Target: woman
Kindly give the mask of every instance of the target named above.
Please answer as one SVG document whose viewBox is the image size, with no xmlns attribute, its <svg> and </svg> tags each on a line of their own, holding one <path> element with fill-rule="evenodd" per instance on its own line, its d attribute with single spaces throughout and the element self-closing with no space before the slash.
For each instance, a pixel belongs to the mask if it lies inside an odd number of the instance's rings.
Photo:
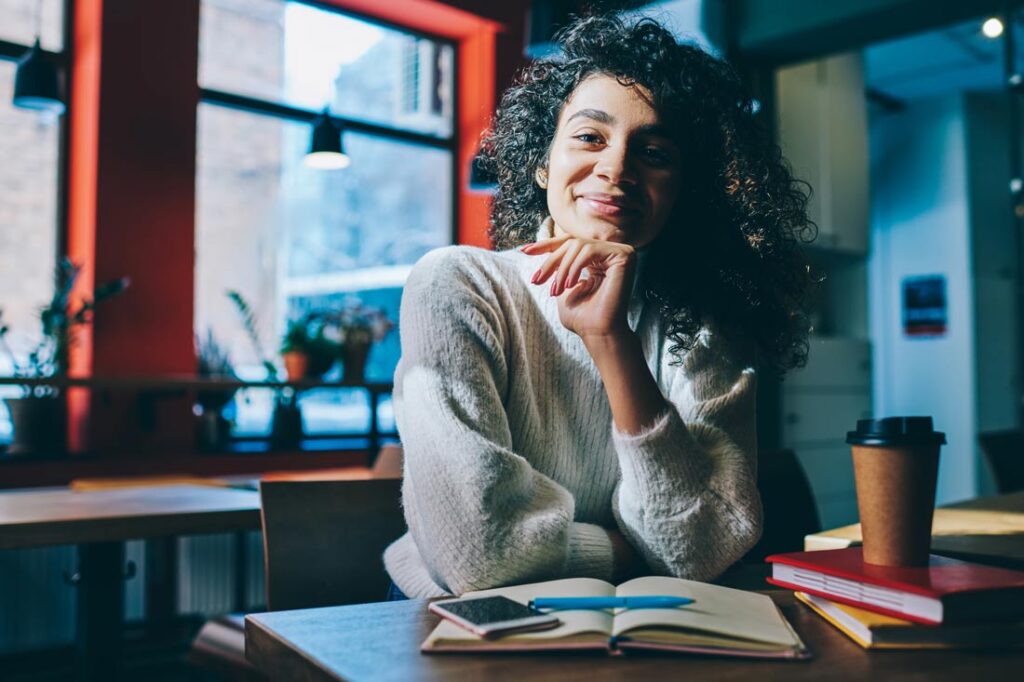
<svg viewBox="0 0 1024 682">
<path fill-rule="evenodd" d="M 455 246 L 431 252 L 417 264 L 406 285 L 401 310 L 402 357 L 396 372 L 395 410 L 406 453 L 403 499 L 409 532 L 386 550 L 385 563 L 400 596 L 433 597 L 504 585 L 575 576 L 614 580 L 649 572 L 705 580 L 717 576 L 755 544 L 761 532 L 761 507 L 756 485 L 755 364 L 782 371 L 805 358 L 807 323 L 801 306 L 808 279 L 796 242 L 810 226 L 802 194 L 777 152 L 758 132 L 747 96 L 730 68 L 696 48 L 677 44 L 671 34 L 650 19 L 630 25 L 615 16 L 583 19 L 563 33 L 564 62 L 534 62 L 505 95 L 483 149 L 500 182 L 492 210 L 492 238 L 500 253 Z"/>
</svg>

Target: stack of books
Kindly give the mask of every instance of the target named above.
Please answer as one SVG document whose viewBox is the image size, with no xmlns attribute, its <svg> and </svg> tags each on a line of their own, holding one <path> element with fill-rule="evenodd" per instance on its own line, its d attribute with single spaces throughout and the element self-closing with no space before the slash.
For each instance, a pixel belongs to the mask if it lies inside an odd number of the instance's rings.
<svg viewBox="0 0 1024 682">
<path fill-rule="evenodd" d="M 773 566 L 769 583 L 796 591 L 796 597 L 861 646 L 870 649 L 972 648 L 980 649 L 1024 647 L 1024 572 L 962 561 L 933 555 L 926 567 L 884 567 L 864 563 L 860 546 L 845 549 L 779 554 L 765 558 Z"/>
</svg>

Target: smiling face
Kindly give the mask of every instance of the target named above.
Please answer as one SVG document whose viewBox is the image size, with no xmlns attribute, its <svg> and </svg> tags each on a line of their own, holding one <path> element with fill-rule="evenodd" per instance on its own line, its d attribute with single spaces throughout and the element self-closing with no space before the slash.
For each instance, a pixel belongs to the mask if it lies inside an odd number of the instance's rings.
<svg viewBox="0 0 1024 682">
<path fill-rule="evenodd" d="M 537 183 L 546 188 L 548 210 L 558 228 L 573 236 L 628 244 L 638 248 L 649 244 L 661 232 L 673 208 L 680 183 L 680 152 L 650 100 L 650 93 L 641 86 L 624 86 L 613 77 L 601 74 L 588 77 L 580 83 L 562 108 L 549 156 L 548 168 L 538 172 Z"/>
</svg>

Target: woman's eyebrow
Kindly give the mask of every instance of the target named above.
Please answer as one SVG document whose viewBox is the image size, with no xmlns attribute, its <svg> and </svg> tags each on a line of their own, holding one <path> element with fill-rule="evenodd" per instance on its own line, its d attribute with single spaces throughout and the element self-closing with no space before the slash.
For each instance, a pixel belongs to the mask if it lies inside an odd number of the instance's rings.
<svg viewBox="0 0 1024 682">
<path fill-rule="evenodd" d="M 669 128 L 669 127 L 662 124 L 652 124 L 643 126 L 637 130 L 637 133 L 652 136 L 663 137 L 672 140 L 673 137 Z"/>
<path fill-rule="evenodd" d="M 602 110 L 591 108 L 585 108 L 574 113 L 565 121 L 568 123 L 578 118 L 584 118 L 608 125 L 612 125 L 616 122 L 616 118 L 608 112 Z M 666 125 L 656 123 L 640 127 L 636 132 L 640 134 L 669 138 L 673 137 L 670 130 Z"/>
<path fill-rule="evenodd" d="M 614 124 L 616 118 L 606 111 L 590 108 L 578 110 L 567 119 L 567 123 L 577 118 L 587 118 L 603 124 Z"/>
</svg>

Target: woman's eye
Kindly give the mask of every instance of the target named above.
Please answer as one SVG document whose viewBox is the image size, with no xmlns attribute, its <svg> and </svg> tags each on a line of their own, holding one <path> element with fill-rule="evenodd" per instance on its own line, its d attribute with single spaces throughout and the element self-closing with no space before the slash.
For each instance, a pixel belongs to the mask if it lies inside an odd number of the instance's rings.
<svg viewBox="0 0 1024 682">
<path fill-rule="evenodd" d="M 650 162 L 661 165 L 666 165 L 671 163 L 672 157 L 668 151 L 658 147 L 645 147 L 643 151 L 644 157 Z"/>
<path fill-rule="evenodd" d="M 591 133 L 580 133 L 576 135 L 573 138 L 586 144 L 597 144 L 601 142 L 601 138 L 597 134 Z"/>
</svg>

